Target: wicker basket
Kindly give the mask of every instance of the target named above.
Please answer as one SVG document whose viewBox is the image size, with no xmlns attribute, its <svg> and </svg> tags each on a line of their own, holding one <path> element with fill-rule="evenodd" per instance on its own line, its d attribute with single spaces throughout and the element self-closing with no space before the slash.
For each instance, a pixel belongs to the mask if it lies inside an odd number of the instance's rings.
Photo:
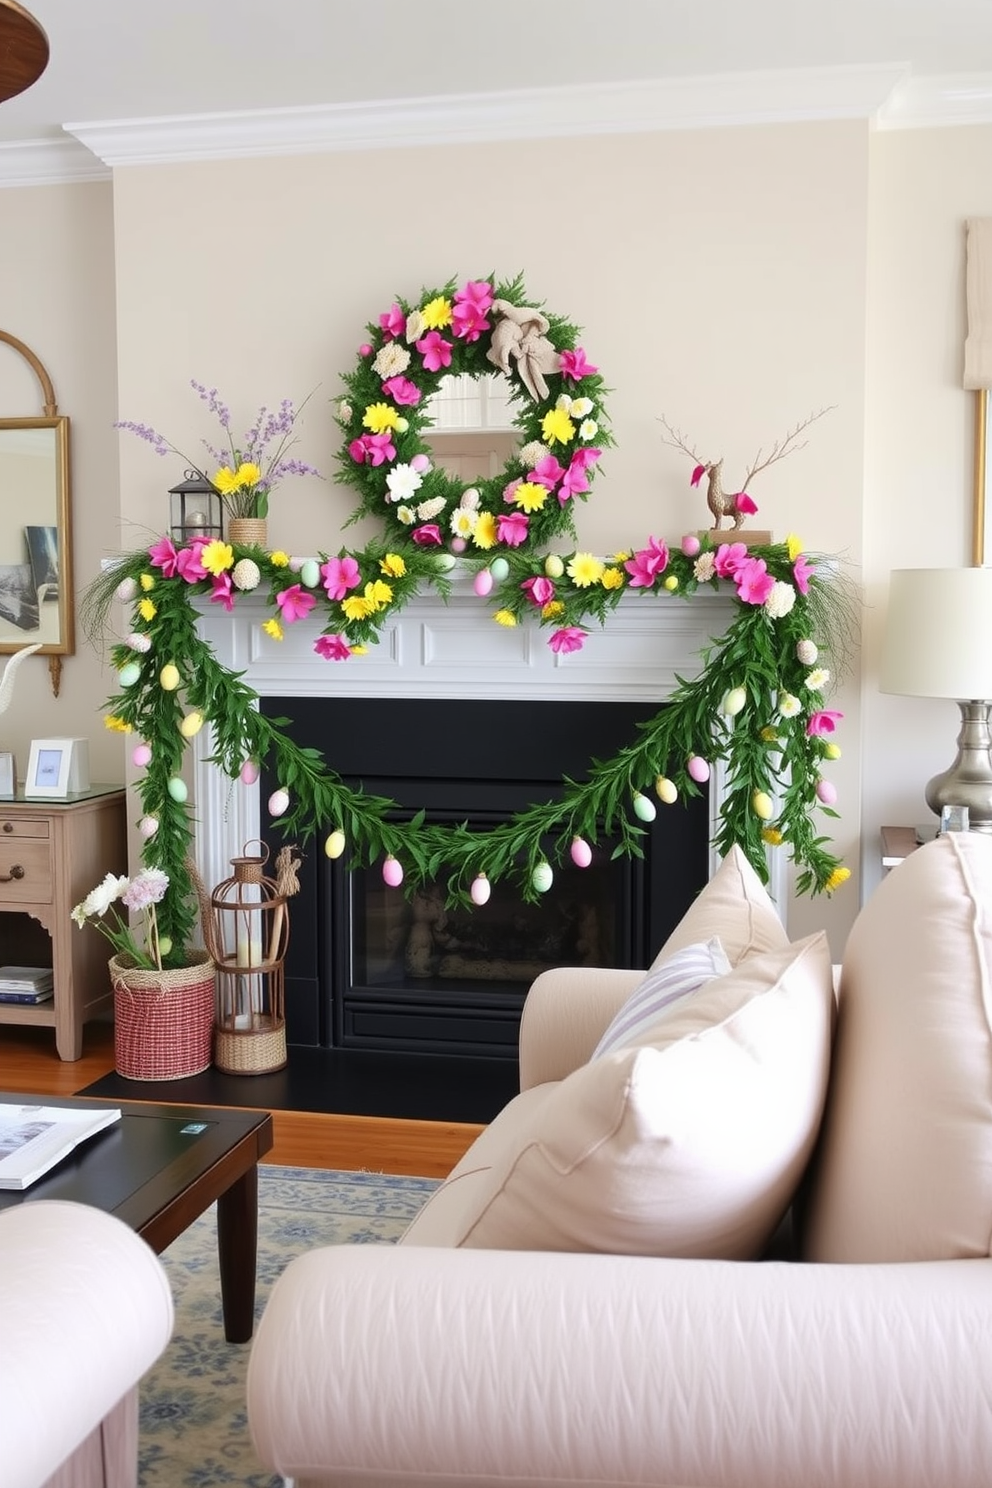
<svg viewBox="0 0 992 1488">
<path fill-rule="evenodd" d="M 218 1024 L 214 1036 L 214 1062 L 217 1068 L 229 1074 L 246 1075 L 269 1073 L 283 1068 L 287 1062 L 286 1031 L 284 1018 L 274 1019 L 265 1014 L 253 1016 L 253 1026 L 248 1029 L 236 1029 Z"/>
<path fill-rule="evenodd" d="M 130 956 L 115 955 L 109 963 L 115 1001 L 115 1066 L 118 1074 L 129 1079 L 150 1081 L 178 1079 L 199 1073 L 210 1066 L 215 1008 L 215 970 L 208 953 L 194 952 L 189 966 L 173 970 L 161 971 L 137 968 Z"/>
<path fill-rule="evenodd" d="M 227 535 L 229 540 L 240 545 L 266 547 L 267 543 L 267 519 L 261 518 L 233 518 L 228 521 Z"/>
</svg>

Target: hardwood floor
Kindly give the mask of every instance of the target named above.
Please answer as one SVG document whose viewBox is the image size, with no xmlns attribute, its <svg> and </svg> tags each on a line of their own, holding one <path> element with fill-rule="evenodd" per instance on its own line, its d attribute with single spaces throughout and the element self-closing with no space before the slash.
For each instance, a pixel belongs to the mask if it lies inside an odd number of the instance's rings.
<svg viewBox="0 0 992 1488">
<path fill-rule="evenodd" d="M 265 1160 L 279 1165 L 376 1171 L 430 1177 L 444 1177 L 482 1129 L 478 1124 L 429 1121 L 392 1120 L 375 1117 L 272 1110 L 276 1142 Z M 114 1070 L 113 1027 L 98 1020 L 85 1026 L 82 1059 L 65 1063 L 58 1058 L 51 1029 L 12 1025 L 0 1027 L 0 1089 L 20 1094 L 69 1096 L 98 1080 Z"/>
</svg>

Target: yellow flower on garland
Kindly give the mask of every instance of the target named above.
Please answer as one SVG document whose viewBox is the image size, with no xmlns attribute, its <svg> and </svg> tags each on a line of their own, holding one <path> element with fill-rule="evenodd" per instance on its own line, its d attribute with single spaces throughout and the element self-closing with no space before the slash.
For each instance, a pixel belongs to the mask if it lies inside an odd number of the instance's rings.
<svg viewBox="0 0 992 1488">
<path fill-rule="evenodd" d="M 567 444 L 575 438 L 575 427 L 566 410 L 559 408 L 554 408 L 544 415 L 541 426 L 544 440 L 550 445 L 557 443 Z"/>
<path fill-rule="evenodd" d="M 547 488 L 534 482 L 524 481 L 516 488 L 513 499 L 515 505 L 521 508 L 525 512 L 530 513 L 540 510 L 544 505 L 548 495 Z"/>
<path fill-rule="evenodd" d="M 157 608 L 152 600 L 143 597 L 138 606 L 138 610 L 142 619 L 148 622 L 154 619 L 157 613 Z"/>
<path fill-rule="evenodd" d="M 843 867 L 837 867 L 832 872 L 825 883 L 824 888 L 827 893 L 833 892 L 847 881 L 851 875 L 850 869 Z"/>
<path fill-rule="evenodd" d="M 565 607 L 563 602 L 559 600 L 552 600 L 543 606 L 541 612 L 543 618 L 547 620 L 556 619 L 564 613 Z"/>
<path fill-rule="evenodd" d="M 385 608 L 393 599 L 393 588 L 382 580 L 378 579 L 365 585 L 364 593 L 373 613 Z"/>
<path fill-rule="evenodd" d="M 789 561 L 794 563 L 803 550 L 803 546 L 801 541 L 796 534 L 789 533 L 786 540 Z"/>
<path fill-rule="evenodd" d="M 283 640 L 283 630 L 279 620 L 272 618 L 262 624 L 262 630 L 272 638 L 279 641 Z"/>
<path fill-rule="evenodd" d="M 609 592 L 623 587 L 625 580 L 623 571 L 619 568 L 615 566 L 605 568 L 600 580 L 602 587 Z"/>
<path fill-rule="evenodd" d="M 500 609 L 494 613 L 493 618 L 496 623 L 507 628 L 514 628 L 517 624 L 517 620 L 512 611 L 505 609 Z"/>
<path fill-rule="evenodd" d="M 132 725 L 128 723 L 123 719 L 118 716 L 107 714 L 104 719 L 105 727 L 109 730 L 126 734 L 132 732 Z"/>
<path fill-rule="evenodd" d="M 576 586 L 580 588 L 586 588 L 601 581 L 605 568 L 603 562 L 590 553 L 576 552 L 566 566 L 566 572 Z"/>
<path fill-rule="evenodd" d="M 407 572 L 405 561 L 400 555 L 393 553 L 387 553 L 380 564 L 381 571 L 392 578 L 402 578 Z"/>
<path fill-rule="evenodd" d="M 373 613 L 373 606 L 365 595 L 350 595 L 341 602 L 341 609 L 349 621 L 358 621 L 366 619 Z"/>
<path fill-rule="evenodd" d="M 144 572 L 140 577 L 139 583 L 143 591 L 148 592 L 155 587 L 155 576 Z"/>
<path fill-rule="evenodd" d="M 472 541 L 478 547 L 485 550 L 492 548 L 497 543 L 497 523 L 493 514 L 485 511 L 479 513 L 478 519 L 472 535 Z"/>
<path fill-rule="evenodd" d="M 374 434 L 381 434 L 399 427 L 401 416 L 396 409 L 385 403 L 376 403 L 367 406 L 363 419 L 363 425 Z"/>
<path fill-rule="evenodd" d="M 783 836 L 780 830 L 776 828 L 767 827 L 761 830 L 761 838 L 767 844 L 773 846 L 779 846 L 783 841 Z"/>
<path fill-rule="evenodd" d="M 284 550 L 275 550 L 270 555 L 270 561 L 274 567 L 281 568 L 289 567 L 290 557 Z"/>
<path fill-rule="evenodd" d="M 230 545 L 217 538 L 205 544 L 201 551 L 200 560 L 204 568 L 213 575 L 219 575 L 232 568 L 234 561 L 233 549 Z"/>
<path fill-rule="evenodd" d="M 442 329 L 452 324 L 452 307 L 450 301 L 443 297 L 436 297 L 425 305 L 422 310 L 423 322 L 426 329 Z"/>
</svg>

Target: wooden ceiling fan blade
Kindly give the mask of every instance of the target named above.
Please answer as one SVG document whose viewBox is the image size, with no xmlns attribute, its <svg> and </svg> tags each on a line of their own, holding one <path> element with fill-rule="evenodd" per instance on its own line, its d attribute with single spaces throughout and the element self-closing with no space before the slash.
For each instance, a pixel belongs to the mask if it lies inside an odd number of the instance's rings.
<svg viewBox="0 0 992 1488">
<path fill-rule="evenodd" d="M 49 61 L 49 45 L 46 33 L 34 17 L 15 0 L 0 0 L 0 103 L 24 91 L 35 83 L 44 71 Z"/>
</svg>

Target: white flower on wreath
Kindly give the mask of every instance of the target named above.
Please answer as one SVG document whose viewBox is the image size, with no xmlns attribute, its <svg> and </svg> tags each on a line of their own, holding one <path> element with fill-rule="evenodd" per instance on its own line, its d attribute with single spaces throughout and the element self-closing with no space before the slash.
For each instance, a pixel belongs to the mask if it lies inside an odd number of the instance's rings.
<svg viewBox="0 0 992 1488">
<path fill-rule="evenodd" d="M 591 399 L 587 397 L 579 397 L 571 400 L 570 414 L 577 419 L 586 419 L 593 411 L 594 405 Z"/>
<path fill-rule="evenodd" d="M 693 575 L 697 582 L 701 583 L 706 582 L 713 578 L 715 571 L 715 553 L 711 551 L 705 551 L 695 561 L 693 567 Z"/>
<path fill-rule="evenodd" d="M 467 539 L 471 537 L 478 523 L 478 513 L 474 510 L 460 506 L 452 512 L 450 520 L 450 528 L 453 535 Z"/>
<path fill-rule="evenodd" d="M 550 454 L 549 448 L 540 441 L 530 441 L 519 450 L 519 459 L 521 464 L 530 469 L 535 467 Z"/>
<path fill-rule="evenodd" d="M 395 515 L 398 521 L 405 526 L 409 526 L 413 524 L 416 519 L 416 515 L 413 509 L 406 505 L 402 505 L 397 508 Z"/>
<path fill-rule="evenodd" d="M 784 581 L 776 581 L 772 589 L 764 602 L 764 609 L 771 619 L 777 619 L 788 615 L 795 605 L 796 593 L 794 586 Z"/>
<path fill-rule="evenodd" d="M 802 706 L 799 700 L 791 694 L 784 692 L 779 695 L 778 702 L 778 712 L 782 717 L 789 718 L 796 716 L 801 710 Z"/>
<path fill-rule="evenodd" d="M 563 393 L 558 396 L 555 405 L 557 409 L 569 414 L 573 411 L 573 400 L 570 395 Z"/>
<path fill-rule="evenodd" d="M 422 485 L 422 477 L 409 463 L 399 463 L 393 467 L 385 479 L 388 490 L 387 501 L 394 502 L 408 501 Z"/>
<path fill-rule="evenodd" d="M 411 362 L 411 355 L 408 349 L 394 340 L 386 342 L 380 350 L 372 363 L 373 369 L 380 378 L 386 379 L 404 373 Z"/>
<path fill-rule="evenodd" d="M 809 689 L 817 691 L 821 690 L 830 679 L 830 673 L 828 669 L 822 668 L 815 668 L 807 675 L 805 684 Z"/>
<path fill-rule="evenodd" d="M 426 328 L 425 320 L 421 311 L 418 309 L 411 312 L 406 321 L 405 328 L 405 339 L 408 343 L 412 343 L 421 338 Z"/>
<path fill-rule="evenodd" d="M 339 401 L 337 408 L 337 416 L 340 422 L 346 424 L 351 421 L 353 414 L 353 409 L 351 404 L 345 398 Z"/>
<path fill-rule="evenodd" d="M 581 424 L 579 430 L 579 435 L 582 440 L 587 442 L 595 438 L 598 432 L 598 425 L 596 421 L 591 419 L 586 419 Z"/>
<path fill-rule="evenodd" d="M 416 510 L 417 518 L 422 521 L 428 521 L 438 515 L 444 510 L 446 502 L 444 497 L 435 497 L 419 504 Z"/>
</svg>

